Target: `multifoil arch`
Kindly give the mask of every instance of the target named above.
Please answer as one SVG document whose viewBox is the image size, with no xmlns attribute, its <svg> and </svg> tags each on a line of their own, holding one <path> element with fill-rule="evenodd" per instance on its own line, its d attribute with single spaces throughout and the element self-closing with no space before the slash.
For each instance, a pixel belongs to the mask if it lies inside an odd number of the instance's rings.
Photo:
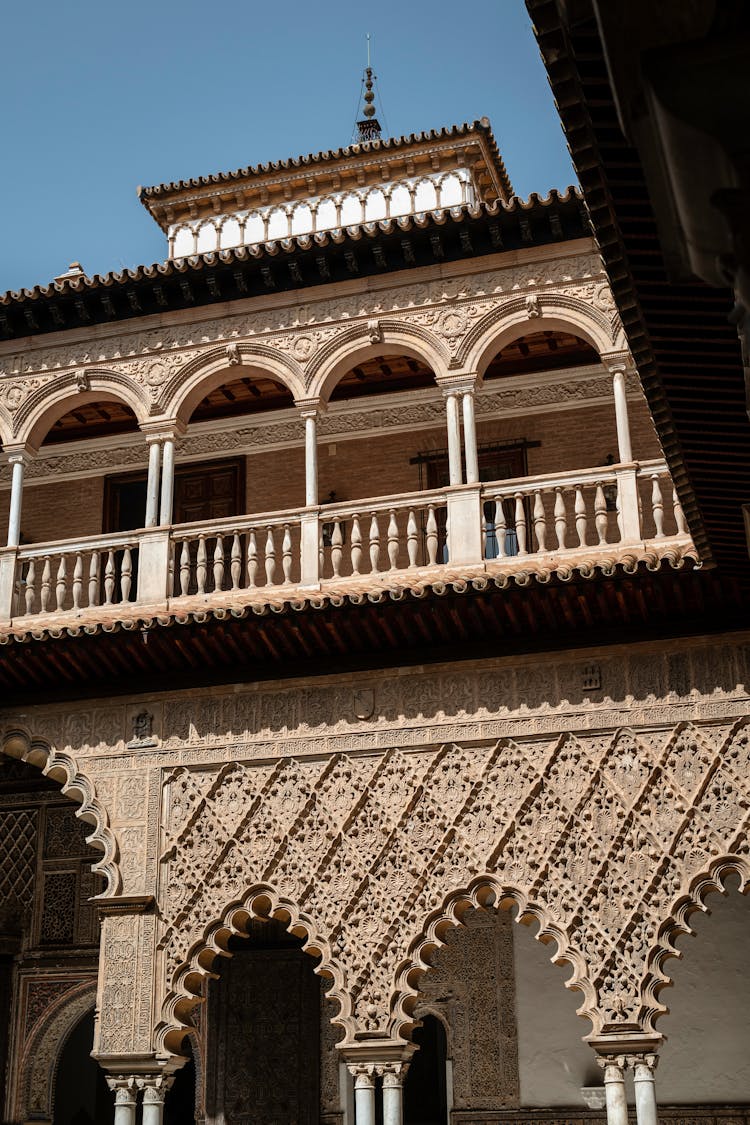
<svg viewBox="0 0 750 1125">
<path fill-rule="evenodd" d="M 58 782 L 61 786 L 62 793 L 78 805 L 76 815 L 93 828 L 92 833 L 86 838 L 86 842 L 103 853 L 102 858 L 92 864 L 92 871 L 106 878 L 107 884 L 101 898 L 113 897 L 121 893 L 122 883 L 117 842 L 109 824 L 108 813 L 97 797 L 94 784 L 89 777 L 82 772 L 73 758 L 56 750 L 47 740 L 33 737 L 28 731 L 21 728 L 14 728 L 5 732 L 0 743 L 0 753 L 35 766 L 46 776 Z"/>
</svg>

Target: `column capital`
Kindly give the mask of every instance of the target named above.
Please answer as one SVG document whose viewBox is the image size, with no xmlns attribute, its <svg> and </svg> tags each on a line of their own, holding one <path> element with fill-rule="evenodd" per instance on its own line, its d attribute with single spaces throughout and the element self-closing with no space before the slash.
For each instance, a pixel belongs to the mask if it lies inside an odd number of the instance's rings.
<svg viewBox="0 0 750 1125">
<path fill-rule="evenodd" d="M 382 1078 L 383 1088 L 397 1088 L 402 1086 L 405 1080 L 407 1072 L 409 1068 L 409 1061 L 394 1062 L 379 1064 L 377 1068 L 378 1073 Z"/>
<path fill-rule="evenodd" d="M 106 1075 L 105 1077 L 108 1087 L 115 1095 L 115 1105 L 135 1105 L 137 1098 L 137 1078 L 133 1075 Z"/>
<path fill-rule="evenodd" d="M 618 372 L 626 373 L 637 370 L 632 356 L 630 352 L 621 350 L 600 354 L 600 361 L 610 373 L 614 374 Z"/>
<path fill-rule="evenodd" d="M 176 419 L 164 419 L 157 421 L 148 421 L 141 423 L 139 428 L 144 435 L 148 444 L 156 442 L 162 444 L 168 440 L 175 440 L 186 433 L 187 427 L 183 421 Z"/>
<path fill-rule="evenodd" d="M 638 1052 L 627 1056 L 627 1063 L 634 1071 L 638 1068 L 645 1068 L 652 1074 L 656 1069 L 660 1058 L 656 1052 Z"/>
<path fill-rule="evenodd" d="M 295 405 L 301 418 L 312 417 L 319 417 L 326 413 L 327 408 L 327 404 L 322 398 L 309 398 L 305 399 L 295 399 Z"/>
<path fill-rule="evenodd" d="M 354 1062 L 346 1062 L 347 1068 L 354 1079 L 355 1088 L 365 1088 L 374 1087 L 376 1072 L 376 1063 Z"/>
<path fill-rule="evenodd" d="M 37 449 L 27 444 L 21 445 L 4 445 L 3 452 L 6 460 L 9 465 L 20 464 L 26 465 L 36 457 Z"/>
<path fill-rule="evenodd" d="M 437 384 L 444 396 L 463 394 L 474 394 L 482 382 L 478 373 L 450 373 L 436 377 Z"/>
<path fill-rule="evenodd" d="M 174 1075 L 159 1073 L 158 1074 L 137 1076 L 137 1087 L 143 1091 L 143 1104 L 161 1104 L 174 1081 Z"/>
<path fill-rule="evenodd" d="M 605 1076 L 609 1066 L 623 1073 L 628 1063 L 627 1057 L 623 1054 L 615 1055 L 606 1055 L 596 1054 L 596 1061 L 600 1068 L 605 1071 Z"/>
</svg>

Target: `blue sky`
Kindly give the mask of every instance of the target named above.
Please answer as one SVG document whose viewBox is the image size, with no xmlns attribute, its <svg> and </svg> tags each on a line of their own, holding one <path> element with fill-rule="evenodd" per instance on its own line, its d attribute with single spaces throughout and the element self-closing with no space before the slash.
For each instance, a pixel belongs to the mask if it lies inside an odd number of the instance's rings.
<svg viewBox="0 0 750 1125">
<path fill-rule="evenodd" d="M 164 237 L 135 197 L 138 187 L 346 145 L 351 139 L 368 31 L 373 36 L 373 60 L 388 129 L 392 136 L 488 116 L 518 195 L 574 183 L 574 175 L 523 0 L 498 0 L 476 7 L 436 0 L 374 0 L 366 5 L 346 0 L 268 2 L 226 0 L 211 5 L 194 0 L 39 0 L 5 7 L 0 52 L 0 88 L 5 109 L 2 142 L 4 174 L 1 179 L 0 292 L 45 283 L 78 259 L 89 274 L 162 260 L 167 252 Z"/>
</svg>

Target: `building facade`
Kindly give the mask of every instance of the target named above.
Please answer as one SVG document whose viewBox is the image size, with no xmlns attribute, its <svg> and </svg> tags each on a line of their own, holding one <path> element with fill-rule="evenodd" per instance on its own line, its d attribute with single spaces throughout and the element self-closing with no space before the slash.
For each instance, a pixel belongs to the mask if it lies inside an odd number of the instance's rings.
<svg viewBox="0 0 750 1125">
<path fill-rule="evenodd" d="M 665 999 L 681 937 L 710 892 L 746 883 L 749 793 L 748 638 L 719 626 L 731 611 L 687 524 L 579 195 L 516 199 L 486 120 L 469 125 L 141 191 L 142 200 L 169 240 L 164 264 L 91 279 L 76 265 L 47 288 L 5 295 L 0 312 L 0 432 L 8 465 L 3 491 L 9 532 L 0 556 L 2 719 L 3 990 L 11 1016 L 5 1039 L 5 1121 L 236 1122 L 355 1125 L 602 1119 L 620 1125 L 632 1078 L 638 1125 L 656 1122 L 655 1079 L 667 1118 L 745 1121 L 750 1075 L 741 1043 L 745 1007 L 737 983 L 743 901 L 734 895 L 723 922 L 731 938 L 684 972 L 684 1022 L 664 1047 Z M 700 983 L 707 978 L 721 1013 L 715 1039 L 724 1063 L 710 1070 Z"/>
</svg>

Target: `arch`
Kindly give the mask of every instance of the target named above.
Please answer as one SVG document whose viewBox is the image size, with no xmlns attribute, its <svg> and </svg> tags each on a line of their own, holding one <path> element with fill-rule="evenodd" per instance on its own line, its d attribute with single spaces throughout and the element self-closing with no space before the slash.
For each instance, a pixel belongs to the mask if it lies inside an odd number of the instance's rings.
<svg viewBox="0 0 750 1125">
<path fill-rule="evenodd" d="M 156 1041 L 160 1049 L 179 1056 L 182 1042 L 191 1028 L 190 1013 L 197 1003 L 205 1002 L 205 982 L 214 976 L 213 967 L 216 957 L 232 957 L 228 944 L 231 936 L 244 936 L 244 928 L 250 919 L 266 920 L 272 918 L 282 922 L 290 933 L 303 940 L 303 950 L 321 961 L 315 968 L 316 973 L 333 981 L 328 998 L 339 1002 L 339 1011 L 333 1022 L 344 1028 L 346 1040 L 352 1040 L 354 1030 L 351 1001 L 347 991 L 344 971 L 333 956 L 329 943 L 318 931 L 312 918 L 301 910 L 299 906 L 269 885 L 254 885 L 239 899 L 226 906 L 220 915 L 204 929 L 202 939 L 192 945 L 182 963 L 173 974 L 162 1008 L 162 1019 L 156 1028 Z"/>
<path fill-rule="evenodd" d="M 4 403 L 0 402 L 0 444 L 4 447 L 12 443 L 13 425 L 12 417 Z"/>
<path fill-rule="evenodd" d="M 196 251 L 198 254 L 215 252 L 219 247 L 219 241 L 220 233 L 216 223 L 213 219 L 207 219 L 200 224 L 197 230 L 197 246 Z"/>
<path fill-rule="evenodd" d="M 488 313 L 475 324 L 461 343 L 456 356 L 457 364 L 469 371 L 477 373 L 482 376 L 494 355 L 514 339 L 529 332 L 560 331 L 580 336 L 602 355 L 617 348 L 617 341 L 609 317 L 581 299 L 570 295 L 542 290 L 532 295 L 537 298 L 535 306 L 539 312 L 533 312 L 527 301 L 528 295 L 514 297 Z"/>
<path fill-rule="evenodd" d="M 23 1121 L 38 1118 L 53 1120 L 54 1114 L 55 1076 L 60 1056 L 68 1038 L 82 1018 L 95 1007 L 97 988 L 96 979 L 83 982 L 64 993 L 62 997 L 47 1010 L 27 1043 L 22 1057 L 18 1087 L 16 1120 Z"/>
<path fill-rule="evenodd" d="M 238 343 L 236 351 L 242 363 L 232 365 L 227 355 L 227 346 L 214 348 L 189 361 L 171 377 L 165 386 L 162 397 L 165 414 L 186 424 L 200 401 L 208 394 L 233 376 L 259 374 L 275 378 L 289 390 L 295 399 L 305 398 L 304 378 L 298 364 L 272 348 L 253 341 L 252 344 Z"/>
<path fill-rule="evenodd" d="M 242 229 L 239 219 L 235 216 L 229 216 L 221 223 L 219 235 L 219 244 L 222 249 L 230 248 L 238 246 L 242 244 Z"/>
<path fill-rule="evenodd" d="M 189 224 L 183 224 L 176 228 L 173 234 L 173 258 L 177 259 L 190 256 L 194 253 L 195 235 L 193 227 Z"/>
<path fill-rule="evenodd" d="M 86 838 L 87 843 L 103 852 L 103 858 L 92 865 L 92 871 L 103 875 L 107 881 L 107 886 L 101 898 L 110 898 L 120 893 L 122 882 L 118 861 L 118 850 L 116 840 L 109 826 L 107 813 L 95 795 L 95 788 L 91 780 L 79 771 L 76 763 L 70 756 L 59 753 L 45 740 L 32 738 L 29 733 L 15 727 L 4 734 L 0 748 L 1 753 L 39 768 L 43 774 L 58 782 L 64 794 L 80 806 L 76 815 L 93 827 L 93 832 Z"/>
<path fill-rule="evenodd" d="M 244 241 L 245 245 L 256 244 L 264 241 L 265 237 L 265 221 L 263 215 L 257 211 L 252 211 L 246 216 L 244 228 Z"/>
<path fill-rule="evenodd" d="M 674 903 L 669 916 L 660 926 L 656 942 L 647 959 L 647 971 L 642 985 L 640 1020 L 645 1030 L 654 1031 L 659 1017 L 667 1013 L 668 1007 L 659 1000 L 659 994 L 673 983 L 665 967 L 667 960 L 682 958 L 682 952 L 675 944 L 677 938 L 686 934 L 695 934 L 688 921 L 695 912 L 709 913 L 710 909 L 705 903 L 709 895 L 715 893 L 724 894 L 731 893 L 726 886 L 729 879 L 739 878 L 738 892 L 746 896 L 750 891 L 750 861 L 746 855 L 733 854 L 720 857 L 692 879 L 688 891 Z"/>
<path fill-rule="evenodd" d="M 445 943 L 445 936 L 450 929 L 461 924 L 463 917 L 469 909 L 518 909 L 515 921 L 527 925 L 537 923 L 539 928 L 534 938 L 544 944 L 555 943 L 555 951 L 551 959 L 556 965 L 573 967 L 573 974 L 565 983 L 565 987 L 582 992 L 584 1000 L 577 1014 L 587 1017 L 596 1031 L 599 1027 L 600 1019 L 597 1004 L 596 990 L 589 977 L 585 957 L 570 944 L 564 925 L 552 916 L 548 909 L 532 902 L 524 891 L 503 881 L 498 875 L 486 874 L 475 878 L 464 889 L 452 892 L 443 900 L 442 906 L 428 915 L 418 936 L 410 942 L 406 958 L 397 967 L 390 1005 L 391 1016 L 388 1031 L 393 1039 L 408 1039 L 419 1020 L 414 1011 L 418 1000 L 419 980 L 430 969 L 433 956 Z"/>
<path fill-rule="evenodd" d="M 425 328 L 393 319 L 377 321 L 377 329 L 365 323 L 355 324 L 344 330 L 314 356 L 307 373 L 308 395 L 327 401 L 333 389 L 345 374 L 358 364 L 376 356 L 405 355 L 425 362 L 437 376 L 448 367 L 449 355 L 441 341 Z"/>
<path fill-rule="evenodd" d="M 46 435 L 56 421 L 71 409 L 91 402 L 112 401 L 123 403 L 132 409 L 139 424 L 148 418 L 149 408 L 145 393 L 138 385 L 122 374 L 102 369 L 86 369 L 85 389 L 79 389 L 78 374 L 73 372 L 57 377 L 31 394 L 18 410 L 14 422 L 15 427 L 14 442 L 38 449 Z"/>
</svg>

